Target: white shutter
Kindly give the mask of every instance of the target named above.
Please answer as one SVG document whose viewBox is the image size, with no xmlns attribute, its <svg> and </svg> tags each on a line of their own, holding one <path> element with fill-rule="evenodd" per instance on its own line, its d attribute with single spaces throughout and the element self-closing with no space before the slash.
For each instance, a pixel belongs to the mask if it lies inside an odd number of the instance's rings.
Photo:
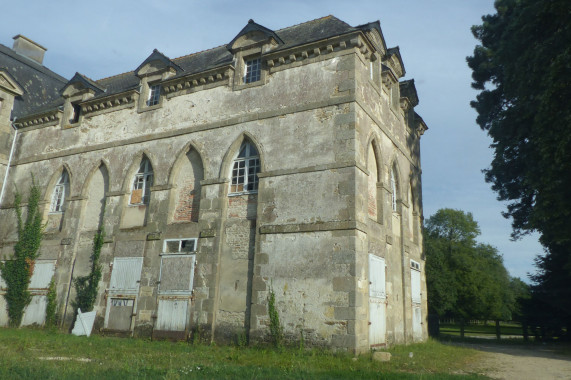
<svg viewBox="0 0 571 380">
<path fill-rule="evenodd" d="M 35 262 L 33 274 L 30 280 L 29 289 L 48 289 L 50 283 L 55 271 L 55 261 L 41 261 L 39 260 Z"/>
<path fill-rule="evenodd" d="M 155 329 L 161 331 L 184 331 L 186 327 L 187 314 L 189 299 L 160 299 L 158 305 L 158 316 Z"/>
<path fill-rule="evenodd" d="M 413 269 L 411 269 L 411 292 L 412 302 L 415 303 L 421 303 L 421 279 L 420 281 L 421 276 L 419 275 L 421 275 L 420 271 Z"/>
<path fill-rule="evenodd" d="M 113 264 L 110 286 L 110 291 L 120 291 L 126 293 L 138 293 L 140 279 L 143 261 L 143 257 L 130 257 L 128 258 L 115 258 Z"/>
<path fill-rule="evenodd" d="M 369 255 L 369 273 L 370 277 L 369 292 L 370 297 L 379 298 L 386 298 L 386 290 L 385 267 L 385 259 L 374 255 Z"/>
</svg>

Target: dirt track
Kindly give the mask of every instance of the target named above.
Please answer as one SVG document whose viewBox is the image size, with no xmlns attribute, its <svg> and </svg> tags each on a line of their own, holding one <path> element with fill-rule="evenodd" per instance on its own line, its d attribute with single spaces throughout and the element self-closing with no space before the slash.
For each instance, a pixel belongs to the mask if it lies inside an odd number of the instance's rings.
<svg viewBox="0 0 571 380">
<path fill-rule="evenodd" d="M 475 364 L 473 370 L 495 379 L 512 380 L 543 380 L 560 379 L 571 380 L 571 357 L 562 355 L 556 353 L 548 346 L 519 347 L 511 345 L 483 344 L 461 344 L 461 346 L 475 349 L 484 352 L 482 360 Z"/>
</svg>

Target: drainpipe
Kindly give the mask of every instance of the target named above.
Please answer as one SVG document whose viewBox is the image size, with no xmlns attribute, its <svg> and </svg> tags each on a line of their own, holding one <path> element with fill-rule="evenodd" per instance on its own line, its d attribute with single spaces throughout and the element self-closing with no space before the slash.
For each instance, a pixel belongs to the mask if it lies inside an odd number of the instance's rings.
<svg viewBox="0 0 571 380">
<path fill-rule="evenodd" d="M 15 126 L 15 122 L 17 118 L 15 117 L 13 121 L 11 122 L 11 126 L 13 127 L 15 132 L 13 140 L 9 157 L 6 169 L 5 175 L 0 194 L 0 204 L 1 206 L 2 202 L 7 182 L 10 168 L 16 143 L 18 131 L 17 127 Z"/>
</svg>

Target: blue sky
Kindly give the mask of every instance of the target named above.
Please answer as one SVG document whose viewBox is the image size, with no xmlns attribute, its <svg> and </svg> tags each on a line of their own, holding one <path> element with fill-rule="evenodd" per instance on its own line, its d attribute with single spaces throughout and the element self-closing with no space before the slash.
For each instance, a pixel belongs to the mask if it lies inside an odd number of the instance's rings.
<svg viewBox="0 0 571 380">
<path fill-rule="evenodd" d="M 331 14 L 354 26 L 379 19 L 388 47 L 399 46 L 407 73 L 405 79 L 414 78 L 420 100 L 416 110 L 430 127 L 422 139 L 423 192 L 425 219 L 444 206 L 472 212 L 483 232 L 479 240 L 496 246 L 503 255 L 506 266 L 512 275 L 527 280 L 526 273 L 534 272 L 533 257 L 543 252 L 536 234 L 515 242 L 510 241 L 511 223 L 500 215 L 506 206 L 496 200 L 496 195 L 485 182 L 481 170 L 489 166 L 492 156 L 487 135 L 475 123 L 476 113 L 468 104 L 477 94 L 470 87 L 471 73 L 464 60 L 472 51 L 477 41 L 471 35 L 470 26 L 481 22 L 481 15 L 494 13 L 493 0 L 445 0 L 297 1 L 206 1 L 184 0 L 44 1 L 20 1 L 3 5 L 3 21 L 0 25 L 0 43 L 12 47 L 12 36 L 22 34 L 47 48 L 44 65 L 68 79 L 77 71 L 93 79 L 99 79 L 135 69 L 155 48 L 172 58 L 226 44 L 237 34 L 250 18 L 271 29 L 278 29 Z"/>
</svg>

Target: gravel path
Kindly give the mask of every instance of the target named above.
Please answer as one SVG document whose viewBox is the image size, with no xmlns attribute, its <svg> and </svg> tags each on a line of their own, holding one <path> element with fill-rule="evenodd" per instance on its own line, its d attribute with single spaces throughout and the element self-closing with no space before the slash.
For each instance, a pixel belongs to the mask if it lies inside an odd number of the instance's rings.
<svg viewBox="0 0 571 380">
<path fill-rule="evenodd" d="M 475 364 L 474 370 L 494 379 L 511 380 L 547 380 L 558 379 L 571 380 L 571 357 L 562 355 L 556 353 L 547 346 L 540 346 L 520 347 L 511 345 L 485 344 L 458 344 L 462 346 L 475 349 L 484 352 L 482 360 Z"/>
</svg>

